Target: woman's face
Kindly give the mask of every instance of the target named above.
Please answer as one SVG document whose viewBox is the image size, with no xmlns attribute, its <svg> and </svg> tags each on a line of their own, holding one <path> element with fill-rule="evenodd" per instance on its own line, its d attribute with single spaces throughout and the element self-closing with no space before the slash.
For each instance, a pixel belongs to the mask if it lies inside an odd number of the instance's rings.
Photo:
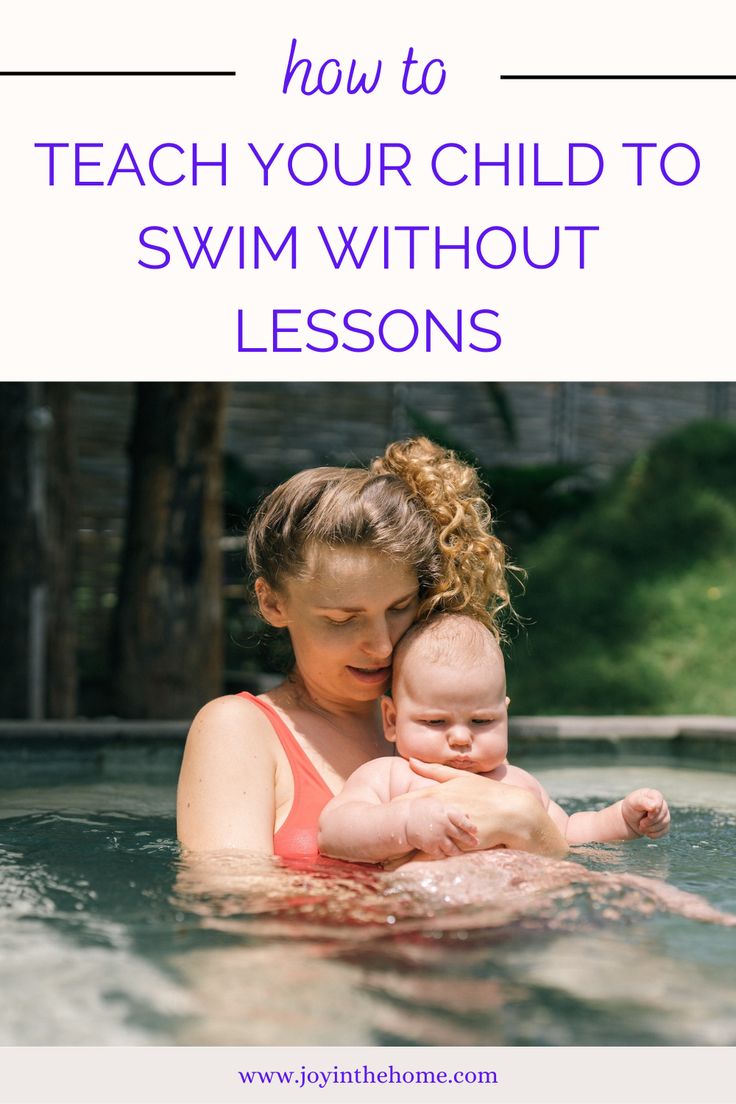
<svg viewBox="0 0 736 1104">
<path fill-rule="evenodd" d="M 263 615 L 272 624 L 289 630 L 298 670 L 313 700 L 345 705 L 373 701 L 386 691 L 390 683 L 393 647 L 415 619 L 418 607 L 418 579 L 412 570 L 381 553 L 356 547 L 336 548 L 316 546 L 308 558 L 307 569 L 303 577 L 287 579 L 280 592 L 272 591 L 261 579 L 256 586 Z"/>
</svg>

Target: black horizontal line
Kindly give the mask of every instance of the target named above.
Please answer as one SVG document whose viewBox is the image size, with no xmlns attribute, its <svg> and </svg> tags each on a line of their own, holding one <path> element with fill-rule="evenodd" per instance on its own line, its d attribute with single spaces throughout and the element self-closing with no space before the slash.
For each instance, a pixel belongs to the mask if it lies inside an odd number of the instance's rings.
<svg viewBox="0 0 736 1104">
<path fill-rule="evenodd" d="M 599 80 L 706 80 L 736 80 L 736 75 L 702 74 L 502 74 L 499 79 L 504 80 L 580 80 L 584 81 Z"/>
<path fill-rule="evenodd" d="M 155 77 L 163 76 L 170 77 L 203 77 L 236 76 L 236 71 L 0 71 L 0 77 Z"/>
</svg>

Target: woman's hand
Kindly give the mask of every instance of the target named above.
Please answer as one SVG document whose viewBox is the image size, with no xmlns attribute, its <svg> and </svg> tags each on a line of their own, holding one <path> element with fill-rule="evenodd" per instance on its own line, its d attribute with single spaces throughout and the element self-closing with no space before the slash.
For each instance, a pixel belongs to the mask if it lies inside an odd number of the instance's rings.
<svg viewBox="0 0 736 1104">
<path fill-rule="evenodd" d="M 530 791 L 450 767 L 411 759 L 410 766 L 415 773 L 439 783 L 436 787 L 414 791 L 410 797 L 421 800 L 422 797 L 438 799 L 446 808 L 451 805 L 460 807 L 477 829 L 478 842 L 474 849 L 487 849 L 499 846 L 550 856 L 561 856 L 567 853 L 568 845 L 537 799 Z"/>
</svg>

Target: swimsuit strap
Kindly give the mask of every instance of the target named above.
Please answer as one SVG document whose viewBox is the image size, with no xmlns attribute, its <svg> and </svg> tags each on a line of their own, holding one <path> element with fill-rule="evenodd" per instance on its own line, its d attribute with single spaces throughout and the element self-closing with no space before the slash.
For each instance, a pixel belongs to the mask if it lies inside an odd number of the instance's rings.
<svg viewBox="0 0 736 1104">
<path fill-rule="evenodd" d="M 320 774 L 282 718 L 271 705 L 247 692 L 242 692 L 237 696 L 242 696 L 253 703 L 268 717 L 291 766 L 294 782 L 294 799 L 293 806 L 297 805 L 298 792 L 301 788 L 300 784 L 305 776 L 331 799 L 333 794 Z"/>
<path fill-rule="evenodd" d="M 273 850 L 275 855 L 291 861 L 305 861 L 312 863 L 320 859 L 318 845 L 318 825 L 321 812 L 333 795 L 314 765 L 300 746 L 287 725 L 272 706 L 248 693 L 244 692 L 240 695 L 252 702 L 268 719 L 287 757 L 293 778 L 293 801 L 286 818 L 273 835 Z"/>
</svg>

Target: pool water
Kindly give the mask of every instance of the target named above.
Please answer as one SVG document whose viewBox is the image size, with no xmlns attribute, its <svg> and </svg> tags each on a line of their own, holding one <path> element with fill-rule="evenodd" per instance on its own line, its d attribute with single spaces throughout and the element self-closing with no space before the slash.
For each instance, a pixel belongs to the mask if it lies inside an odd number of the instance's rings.
<svg viewBox="0 0 736 1104">
<path fill-rule="evenodd" d="M 233 856 L 194 865 L 182 863 L 175 841 L 171 783 L 86 781 L 0 790 L 0 1015 L 0 1045 L 69 1045 L 504 1045 L 731 1045 L 736 1043 L 736 928 L 723 925 L 698 902 L 662 888 L 661 881 L 704 899 L 721 912 L 736 912 L 736 790 L 734 774 L 660 765 L 551 767 L 529 764 L 549 791 L 570 811 L 608 802 L 641 784 L 663 789 L 673 810 L 673 832 L 665 840 L 582 848 L 565 864 L 500 852 L 402 868 L 391 876 L 366 868 L 275 869 L 271 862 L 250 865 Z"/>
</svg>

